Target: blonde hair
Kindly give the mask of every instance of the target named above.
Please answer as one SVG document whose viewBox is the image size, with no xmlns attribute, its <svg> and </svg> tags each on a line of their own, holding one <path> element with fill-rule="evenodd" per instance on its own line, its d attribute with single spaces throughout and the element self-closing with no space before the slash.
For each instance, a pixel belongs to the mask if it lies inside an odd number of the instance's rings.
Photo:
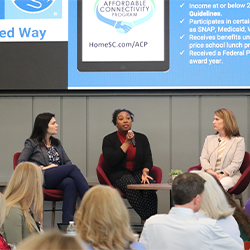
<svg viewBox="0 0 250 250">
<path fill-rule="evenodd" d="M 10 209 L 18 203 L 21 206 L 26 220 L 27 226 L 30 232 L 34 232 L 34 227 L 31 225 L 34 220 L 29 212 L 29 209 L 34 213 L 35 219 L 41 214 L 43 206 L 43 192 L 42 188 L 43 182 L 43 175 L 41 170 L 38 166 L 33 163 L 29 162 L 23 162 L 18 164 L 13 173 L 4 193 L 5 198 L 7 203 L 6 216 L 8 216 Z"/>
<path fill-rule="evenodd" d="M 222 108 L 215 111 L 215 115 L 216 115 L 222 119 L 224 123 L 224 128 L 226 135 L 230 138 L 233 136 L 240 136 L 238 125 L 235 117 L 232 111 L 228 109 Z M 218 134 L 218 133 L 219 132 L 215 133 Z"/>
<path fill-rule="evenodd" d="M 206 181 L 204 185 L 204 189 L 202 205 L 200 210 L 206 215 L 211 218 L 214 219 L 219 220 L 217 219 L 225 218 L 233 214 L 235 209 L 231 207 L 231 206 L 228 202 L 226 197 L 223 191 L 214 178 L 214 177 L 209 174 L 205 172 L 199 171 L 190 171 L 199 175 Z"/>
<path fill-rule="evenodd" d="M 85 250 L 84 246 L 83 248 L 83 243 L 78 236 L 73 236 L 75 237 L 65 235 L 58 231 L 48 231 L 43 234 L 34 234 L 30 236 L 27 238 L 17 246 L 17 250 L 73 250 L 71 249 L 78 250 Z"/>
<path fill-rule="evenodd" d="M 2 193 L 0 193 L 0 227 L 1 227 L 3 223 L 5 218 L 6 208 L 6 201 Z"/>
<path fill-rule="evenodd" d="M 82 200 L 79 208 L 75 215 L 76 229 L 79 236 L 87 243 L 91 245 L 94 249 L 111 250 L 131 249 L 130 244 L 134 242 L 135 238 L 132 230 L 130 226 L 129 215 L 124 203 L 117 190 L 108 186 L 101 185 L 97 185 L 86 192 Z"/>
</svg>

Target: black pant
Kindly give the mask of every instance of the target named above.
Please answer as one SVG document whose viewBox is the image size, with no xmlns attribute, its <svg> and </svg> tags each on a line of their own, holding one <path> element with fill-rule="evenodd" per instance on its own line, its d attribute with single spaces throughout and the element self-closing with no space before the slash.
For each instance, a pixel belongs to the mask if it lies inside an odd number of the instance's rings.
<svg viewBox="0 0 250 250">
<path fill-rule="evenodd" d="M 151 216 L 157 213 L 157 198 L 156 191 L 152 190 L 139 190 L 127 189 L 127 185 L 132 184 L 141 184 L 141 178 L 142 174 L 143 173 L 140 172 L 136 173 L 125 174 L 113 182 L 113 185 L 124 193 L 125 193 L 129 202 L 132 207 L 144 221 L 150 217 Z M 153 180 L 149 180 L 152 184 L 156 182 Z"/>
<path fill-rule="evenodd" d="M 44 188 L 47 189 L 58 189 L 64 191 L 63 204 L 63 209 L 62 207 L 63 212 L 62 219 L 64 223 L 68 223 L 68 222 L 73 220 L 75 211 L 75 207 L 77 198 L 77 193 L 79 193 L 81 200 L 85 193 L 89 188 L 88 184 L 78 167 L 75 165 L 68 164 L 70 165 L 62 165 L 45 170 L 44 179 L 45 179 Z"/>
</svg>

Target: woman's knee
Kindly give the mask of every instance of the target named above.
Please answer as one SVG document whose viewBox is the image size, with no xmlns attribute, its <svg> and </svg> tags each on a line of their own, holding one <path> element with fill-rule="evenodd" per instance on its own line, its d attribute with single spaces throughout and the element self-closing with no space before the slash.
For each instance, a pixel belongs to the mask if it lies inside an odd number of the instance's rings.
<svg viewBox="0 0 250 250">
<path fill-rule="evenodd" d="M 61 182 L 61 186 L 65 188 L 71 188 L 73 191 L 73 189 L 77 190 L 75 183 L 75 182 L 72 178 L 68 177 L 66 178 Z"/>
<path fill-rule="evenodd" d="M 81 172 L 79 168 L 75 165 L 73 164 L 69 164 L 71 165 L 64 165 L 66 170 L 69 172 L 67 173 L 80 173 Z"/>
<path fill-rule="evenodd" d="M 72 166 L 73 171 L 82 172 L 80 170 L 76 165 L 72 164 L 71 166 Z"/>
<path fill-rule="evenodd" d="M 232 188 L 234 185 L 231 177 L 225 177 L 220 180 L 220 181 L 222 185 L 226 192 L 227 190 L 228 192 L 228 189 Z"/>
</svg>

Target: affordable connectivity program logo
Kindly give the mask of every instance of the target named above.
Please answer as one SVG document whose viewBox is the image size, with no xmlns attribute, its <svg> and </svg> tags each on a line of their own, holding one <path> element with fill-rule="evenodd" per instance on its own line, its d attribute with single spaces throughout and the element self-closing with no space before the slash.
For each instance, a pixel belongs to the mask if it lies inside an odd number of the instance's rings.
<svg viewBox="0 0 250 250">
<path fill-rule="evenodd" d="M 106 24 L 114 27 L 118 33 L 125 34 L 129 32 L 129 31 L 137 26 L 142 24 L 150 20 L 153 16 L 155 12 L 155 4 L 153 0 L 134 0 L 136 1 L 129 0 L 123 1 L 125 0 L 115 0 L 111 1 L 101 0 L 96 0 L 94 7 L 95 14 L 98 19 Z"/>
</svg>

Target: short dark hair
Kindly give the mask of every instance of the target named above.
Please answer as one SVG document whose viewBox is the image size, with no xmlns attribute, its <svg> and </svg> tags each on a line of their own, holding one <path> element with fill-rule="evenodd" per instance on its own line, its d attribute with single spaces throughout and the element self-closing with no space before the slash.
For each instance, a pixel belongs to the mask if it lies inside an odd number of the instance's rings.
<svg viewBox="0 0 250 250">
<path fill-rule="evenodd" d="M 178 175 L 174 180 L 172 186 L 172 196 L 175 204 L 178 205 L 182 205 L 186 204 L 190 202 L 198 195 L 202 194 L 204 190 L 204 186 L 205 180 L 197 174 L 193 173 L 185 173 Z"/>
<path fill-rule="evenodd" d="M 30 138 L 34 140 L 39 144 L 42 146 L 44 146 L 44 142 L 43 142 L 45 138 L 47 133 L 48 125 L 53 116 L 54 118 L 55 116 L 56 115 L 46 112 L 48 113 L 42 113 L 38 115 L 37 116 L 35 120 L 33 130 L 31 135 Z M 50 141 L 51 139 L 51 144 L 57 146 L 59 145 L 59 140 L 51 136 Z"/>
<path fill-rule="evenodd" d="M 134 118 L 133 120 L 134 114 L 132 112 L 126 109 L 117 109 L 113 112 L 112 117 L 112 123 L 116 126 L 117 117 L 119 113 L 124 112 L 128 113 L 130 116 L 133 123 Z"/>
</svg>

